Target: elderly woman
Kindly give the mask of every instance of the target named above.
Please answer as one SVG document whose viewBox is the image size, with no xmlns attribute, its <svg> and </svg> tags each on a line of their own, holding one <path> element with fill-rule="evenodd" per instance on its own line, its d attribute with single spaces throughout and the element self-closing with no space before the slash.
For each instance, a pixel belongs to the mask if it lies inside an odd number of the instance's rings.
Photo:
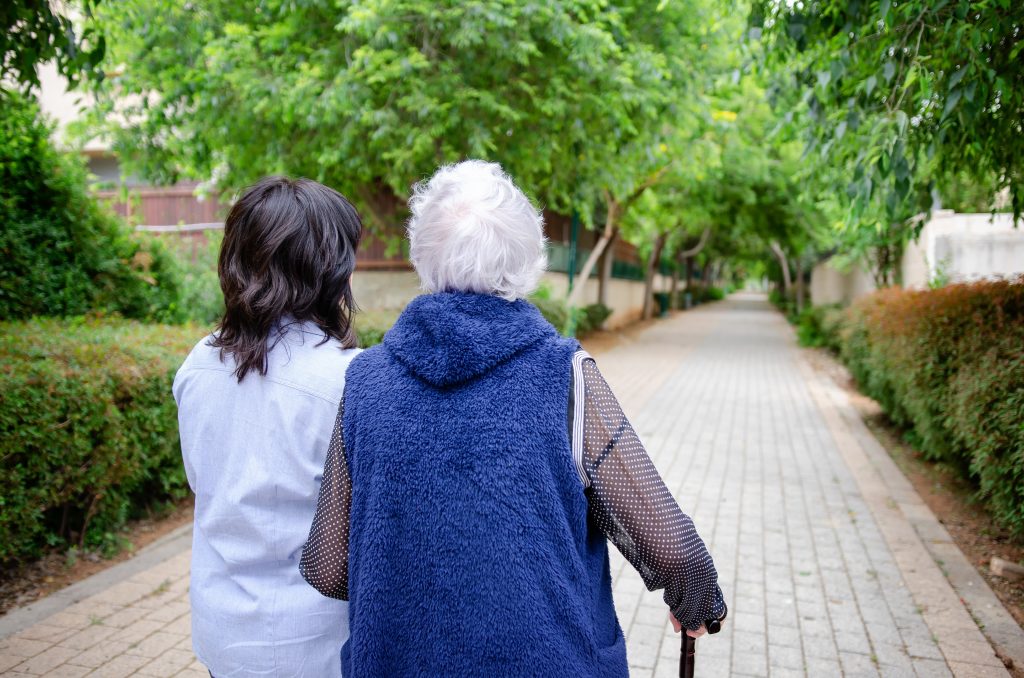
<svg viewBox="0 0 1024 678">
<path fill-rule="evenodd" d="M 713 563 L 690 519 L 679 510 L 593 361 L 574 340 L 562 338 L 525 297 L 535 289 L 546 265 L 542 217 L 497 164 L 469 161 L 443 168 L 414 190 L 408 227 L 412 260 L 427 294 L 412 301 L 379 346 L 364 351 L 348 367 L 344 396 L 326 463 L 317 511 L 300 565 L 304 578 L 324 595 L 350 601 L 350 638 L 342 650 L 343 671 L 350 676 L 628 676 L 625 643 L 613 606 L 606 539 L 612 541 L 640 573 L 649 589 L 661 589 L 675 624 L 698 636 L 705 620 L 725 618 L 725 607 Z"/>
</svg>

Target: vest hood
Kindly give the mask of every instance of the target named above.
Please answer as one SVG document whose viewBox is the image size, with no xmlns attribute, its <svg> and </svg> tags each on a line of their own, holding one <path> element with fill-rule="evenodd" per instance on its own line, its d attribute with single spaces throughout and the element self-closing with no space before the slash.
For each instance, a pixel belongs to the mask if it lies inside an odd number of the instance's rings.
<svg viewBox="0 0 1024 678">
<path fill-rule="evenodd" d="M 524 300 L 510 302 L 492 295 L 456 292 L 445 292 L 419 296 L 411 302 L 385 336 L 383 342 L 388 351 L 408 369 L 421 379 L 437 387 L 445 387 L 468 381 L 487 372 L 543 338 L 557 338 L 557 332 L 534 305 Z"/>
</svg>

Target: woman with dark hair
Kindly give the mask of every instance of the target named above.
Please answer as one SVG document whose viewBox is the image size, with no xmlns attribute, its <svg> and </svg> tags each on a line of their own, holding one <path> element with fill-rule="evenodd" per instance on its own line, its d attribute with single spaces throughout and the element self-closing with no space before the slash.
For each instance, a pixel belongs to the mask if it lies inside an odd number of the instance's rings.
<svg viewBox="0 0 1024 678">
<path fill-rule="evenodd" d="M 309 583 L 325 595 L 349 601 L 351 635 L 341 654 L 345 674 L 362 677 L 627 677 L 626 645 L 613 605 L 607 541 L 611 541 L 638 571 L 649 589 L 662 589 L 670 623 L 694 637 L 719 627 L 727 609 L 712 560 L 691 519 L 680 511 L 592 358 L 574 340 L 562 338 L 525 298 L 535 289 L 547 263 L 541 215 L 496 163 L 468 161 L 441 169 L 413 192 L 409 225 L 410 255 L 426 294 L 412 301 L 382 341 L 356 358 L 347 374 L 345 395 L 327 457 L 319 502 L 299 568 Z"/>
<path fill-rule="evenodd" d="M 315 507 L 321 471 L 342 393 L 347 365 L 358 352 L 350 317 L 355 307 L 350 286 L 361 229 L 359 214 L 341 194 L 314 181 L 269 177 L 252 186 L 233 206 L 227 218 L 218 269 L 226 310 L 215 332 L 198 343 L 176 375 L 173 390 L 178 406 L 182 450 L 188 482 L 196 495 L 190 593 L 193 647 L 198 658 L 216 676 L 338 676 L 340 649 L 347 636 L 347 604 L 319 596 L 302 581 L 296 569 L 309 519 Z"/>
</svg>

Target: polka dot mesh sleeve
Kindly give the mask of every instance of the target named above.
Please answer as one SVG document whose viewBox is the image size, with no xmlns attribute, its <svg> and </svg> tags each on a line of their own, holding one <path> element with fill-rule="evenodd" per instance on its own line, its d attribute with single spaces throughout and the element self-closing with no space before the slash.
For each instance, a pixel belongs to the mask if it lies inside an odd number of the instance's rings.
<svg viewBox="0 0 1024 678">
<path fill-rule="evenodd" d="M 691 519 L 683 513 L 667 488 L 594 361 L 589 357 L 579 366 L 584 386 L 582 408 L 575 403 L 575 412 L 583 415 L 582 442 L 576 429 L 576 441 L 582 444 L 582 464 L 592 521 L 638 571 L 649 590 L 664 589 L 664 599 L 674 616 L 687 628 L 695 630 L 707 620 L 724 618 L 726 609 L 713 562 Z"/>
<path fill-rule="evenodd" d="M 309 536 L 302 552 L 299 569 L 304 579 L 324 596 L 348 601 L 348 560 L 350 515 L 352 492 L 343 436 L 343 426 L 344 402 L 342 402 L 328 451 L 315 514 Z"/>
</svg>

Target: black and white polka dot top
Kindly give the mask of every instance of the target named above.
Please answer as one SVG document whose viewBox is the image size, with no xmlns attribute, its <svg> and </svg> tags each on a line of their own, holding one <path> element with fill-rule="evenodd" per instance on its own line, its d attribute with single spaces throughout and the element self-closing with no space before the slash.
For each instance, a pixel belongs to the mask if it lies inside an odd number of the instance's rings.
<svg viewBox="0 0 1024 678">
<path fill-rule="evenodd" d="M 608 538 L 640 574 L 649 590 L 664 589 L 663 597 L 673 615 L 687 628 L 696 629 L 706 620 L 725 618 L 726 608 L 712 560 L 690 517 L 683 513 L 663 481 L 592 357 L 582 350 L 574 354 L 568 420 L 573 456 L 589 506 L 591 524 Z M 343 402 L 328 451 L 315 517 L 299 564 L 303 577 L 325 596 L 348 600 L 348 555 L 351 482 L 346 461 L 342 426 Z"/>
</svg>

